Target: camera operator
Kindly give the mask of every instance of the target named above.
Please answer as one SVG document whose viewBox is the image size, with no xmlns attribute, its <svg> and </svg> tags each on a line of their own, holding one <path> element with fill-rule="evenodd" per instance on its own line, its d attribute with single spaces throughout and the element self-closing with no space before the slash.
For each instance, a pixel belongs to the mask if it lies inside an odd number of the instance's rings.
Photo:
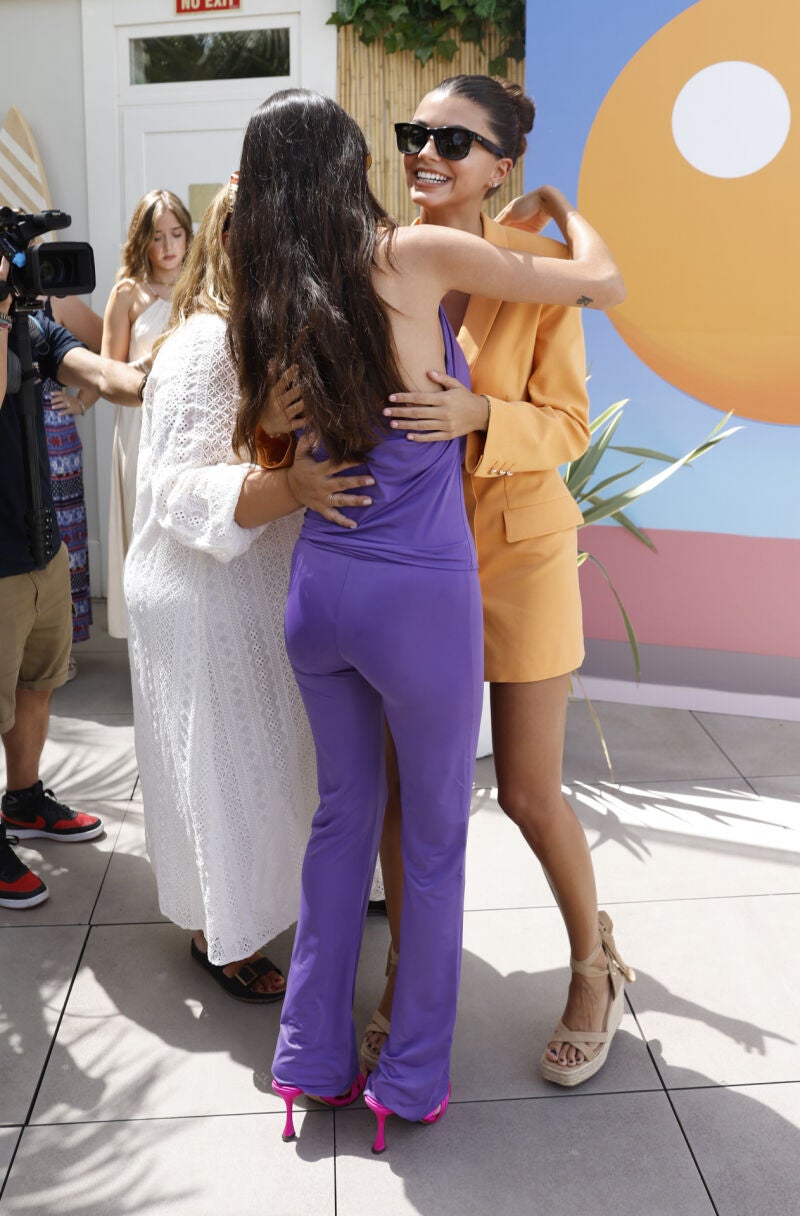
<svg viewBox="0 0 800 1216">
<path fill-rule="evenodd" d="M 37 837 L 66 841 L 94 839 L 104 829 L 99 818 L 75 811 L 58 801 L 39 779 L 39 765 L 47 734 L 52 691 L 66 681 L 72 629 L 71 597 L 67 550 L 60 538 L 52 502 L 40 386 L 37 380 L 35 426 L 42 505 L 52 513 L 52 555 L 43 564 L 33 555 L 27 516 L 29 507 L 22 419 L 17 407 L 19 363 L 12 355 L 10 374 L 9 347 L 14 309 L 9 263 L 2 257 L 0 264 L 0 550 L 0 726 L 7 767 L 7 788 L 0 813 L 0 907 L 25 908 L 44 902 L 48 893 L 45 884 L 14 854 L 9 841 Z M 65 385 L 96 391 L 104 397 L 124 405 L 138 405 L 145 380 L 140 369 L 92 354 L 68 331 L 38 311 L 30 321 L 33 355 L 42 377 L 49 377 Z"/>
</svg>

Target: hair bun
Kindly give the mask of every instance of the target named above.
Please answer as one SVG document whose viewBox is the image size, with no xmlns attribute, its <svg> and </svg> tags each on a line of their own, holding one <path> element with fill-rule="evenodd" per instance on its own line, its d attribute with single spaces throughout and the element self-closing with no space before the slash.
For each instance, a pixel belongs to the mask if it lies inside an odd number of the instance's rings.
<svg viewBox="0 0 800 1216">
<path fill-rule="evenodd" d="M 516 109 L 521 137 L 532 131 L 535 118 L 535 105 L 533 99 L 527 96 L 521 86 L 514 82 L 503 80 L 501 84 L 507 96 Z"/>
<path fill-rule="evenodd" d="M 506 154 L 515 162 L 525 151 L 527 143 L 526 134 L 532 130 L 535 116 L 535 108 L 533 100 L 527 96 L 521 86 L 513 82 L 479 74 L 461 74 L 444 80 L 437 86 L 435 91 L 464 97 L 480 106 L 485 112 L 493 135 Z"/>
</svg>

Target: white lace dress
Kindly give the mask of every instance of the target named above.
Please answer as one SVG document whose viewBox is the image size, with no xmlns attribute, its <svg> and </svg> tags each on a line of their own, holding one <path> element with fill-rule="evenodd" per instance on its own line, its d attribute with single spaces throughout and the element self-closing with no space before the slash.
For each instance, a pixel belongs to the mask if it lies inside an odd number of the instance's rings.
<svg viewBox="0 0 800 1216">
<path fill-rule="evenodd" d="M 159 352 L 145 395 L 133 535 L 125 570 L 133 681 L 136 749 L 143 793 L 147 846 L 156 877 L 161 911 L 181 928 L 204 929 L 212 962 L 225 963 L 247 956 L 297 919 L 301 859 L 318 799 L 311 734 L 284 647 L 283 618 L 291 555 L 301 522 L 300 512 L 257 529 L 240 529 L 233 517 L 242 482 L 251 466 L 235 461 L 230 442 L 239 390 L 227 348 L 224 322 L 210 315 L 197 315 L 177 331 Z"/>
</svg>

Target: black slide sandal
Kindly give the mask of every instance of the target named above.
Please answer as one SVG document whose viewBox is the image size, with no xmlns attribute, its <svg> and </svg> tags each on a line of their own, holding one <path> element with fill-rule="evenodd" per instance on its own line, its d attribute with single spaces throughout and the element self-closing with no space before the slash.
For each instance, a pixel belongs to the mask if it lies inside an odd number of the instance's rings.
<svg viewBox="0 0 800 1216">
<path fill-rule="evenodd" d="M 192 939 L 191 946 L 191 957 L 207 970 L 228 995 L 245 1003 L 260 1004 L 269 1004 L 284 999 L 285 990 L 273 993 L 263 993 L 251 988 L 257 979 L 271 971 L 283 975 L 279 968 L 266 956 L 261 956 L 251 963 L 243 963 L 236 975 L 232 976 L 226 975 L 222 966 L 211 963 L 206 953 L 200 950 Z"/>
</svg>

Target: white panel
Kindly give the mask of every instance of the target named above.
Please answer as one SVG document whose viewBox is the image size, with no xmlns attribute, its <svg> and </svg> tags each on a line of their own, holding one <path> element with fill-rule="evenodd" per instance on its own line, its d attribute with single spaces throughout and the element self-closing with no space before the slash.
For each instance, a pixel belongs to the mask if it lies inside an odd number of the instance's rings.
<svg viewBox="0 0 800 1216">
<path fill-rule="evenodd" d="M 238 166 L 244 129 L 255 105 L 250 100 L 219 105 L 203 104 L 162 107 L 128 107 L 123 114 L 123 134 L 125 153 L 125 209 L 129 215 L 141 195 L 148 190 L 157 188 L 170 189 L 188 204 L 189 184 L 196 183 L 224 182 Z"/>
</svg>

